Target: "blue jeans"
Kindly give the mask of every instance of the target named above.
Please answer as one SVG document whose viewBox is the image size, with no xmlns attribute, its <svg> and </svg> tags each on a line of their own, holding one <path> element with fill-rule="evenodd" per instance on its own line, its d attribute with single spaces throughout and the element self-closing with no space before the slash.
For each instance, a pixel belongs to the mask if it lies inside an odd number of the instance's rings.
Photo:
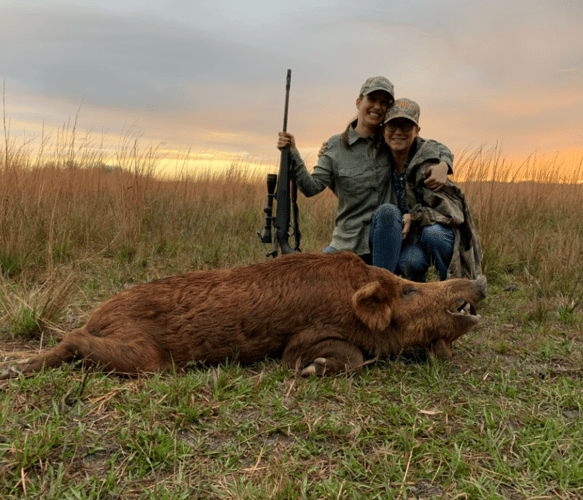
<svg viewBox="0 0 583 500">
<path fill-rule="evenodd" d="M 401 212 L 397 206 L 390 204 L 385 204 L 378 207 L 373 215 L 370 233 L 370 240 L 372 247 L 372 253 L 373 265 L 387 269 L 408 279 L 418 282 L 424 282 L 430 265 L 434 264 L 439 274 L 440 280 L 446 280 L 447 272 L 453 253 L 454 235 L 452 230 L 438 223 L 428 226 L 416 228 L 410 231 L 404 241 L 402 237 L 403 220 Z"/>
</svg>

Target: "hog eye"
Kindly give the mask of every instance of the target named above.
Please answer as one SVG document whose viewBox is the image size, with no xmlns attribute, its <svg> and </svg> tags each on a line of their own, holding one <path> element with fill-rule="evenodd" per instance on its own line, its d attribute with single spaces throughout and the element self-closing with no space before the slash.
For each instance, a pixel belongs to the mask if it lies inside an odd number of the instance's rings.
<svg viewBox="0 0 583 500">
<path fill-rule="evenodd" d="M 406 296 L 414 294 L 418 291 L 417 290 L 414 286 L 410 285 L 407 285 L 403 290 L 403 295 Z"/>
</svg>

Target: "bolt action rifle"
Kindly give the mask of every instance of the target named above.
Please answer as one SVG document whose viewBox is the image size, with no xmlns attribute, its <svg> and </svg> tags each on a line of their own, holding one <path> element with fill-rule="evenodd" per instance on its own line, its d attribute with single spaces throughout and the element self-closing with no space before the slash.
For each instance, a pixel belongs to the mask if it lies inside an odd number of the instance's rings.
<svg viewBox="0 0 583 500">
<path fill-rule="evenodd" d="M 262 243 L 274 243 L 274 250 L 265 254 L 269 257 L 277 257 L 279 250 L 284 254 L 300 252 L 300 241 L 301 237 L 298 220 L 299 212 L 297 204 L 297 184 L 291 166 L 290 147 L 288 146 L 281 151 L 279 174 L 267 174 L 267 205 L 264 209 L 266 216 L 264 234 L 257 233 Z M 291 78 L 291 68 L 287 73 L 286 93 L 284 115 L 283 131 L 287 132 L 287 124 L 289 97 Z M 295 244 L 293 248 L 288 244 L 289 235 L 294 235 Z M 273 216 L 273 205 L 274 197 L 277 201 L 276 215 Z M 275 226 L 275 239 L 272 238 L 272 226 Z"/>
</svg>

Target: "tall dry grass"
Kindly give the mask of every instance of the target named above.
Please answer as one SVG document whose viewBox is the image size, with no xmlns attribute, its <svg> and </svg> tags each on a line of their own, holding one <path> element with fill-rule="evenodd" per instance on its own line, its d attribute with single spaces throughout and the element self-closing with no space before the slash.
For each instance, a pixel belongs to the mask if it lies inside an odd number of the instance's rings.
<svg viewBox="0 0 583 500">
<path fill-rule="evenodd" d="M 155 175 L 158 156 L 155 148 L 139 149 L 137 141 L 121 139 L 114 166 L 108 166 L 89 135 L 78 139 L 74 124 L 59 131 L 50 150 L 44 138 L 39 151 L 31 152 L 7 138 L 0 159 L 0 264 L 5 275 L 15 275 L 30 269 L 51 271 L 56 264 L 102 256 L 124 256 L 129 260 L 157 255 L 165 256 L 187 251 L 193 260 L 214 265 L 229 265 L 256 259 L 264 251 L 257 243 L 255 232 L 261 229 L 265 199 L 264 175 L 244 165 L 234 165 L 228 172 L 217 175 L 212 172 L 195 176 L 184 172 L 175 179 L 161 179 Z M 583 170 L 581 165 L 562 165 L 555 160 L 540 162 L 530 159 L 520 165 L 508 164 L 498 148 L 460 153 L 457 158 L 454 178 L 464 189 L 479 229 L 485 255 L 485 268 L 493 272 L 519 266 L 532 270 L 546 270 L 546 275 L 571 275 L 582 259 L 582 228 Z M 330 234 L 335 207 L 335 198 L 328 193 L 309 200 L 300 196 L 304 249 L 317 250 L 325 246 Z"/>
<path fill-rule="evenodd" d="M 265 174 L 242 163 L 221 174 L 190 175 L 185 169 L 174 178 L 161 178 L 155 174 L 159 156 L 155 147 L 141 149 L 137 140 L 125 137 L 120 142 L 113 165 L 108 165 L 101 153 L 102 145 L 89 134 L 79 137 L 75 124 L 68 124 L 52 139 L 43 137 L 40 149 L 29 151 L 25 140 L 19 145 L 5 132 L 5 143 L 0 154 L 0 263 L 4 310 L 13 310 L 17 302 L 7 290 L 12 282 L 35 283 L 44 290 L 43 299 L 28 308 L 58 310 L 50 298 L 52 292 L 66 302 L 66 295 L 53 287 L 76 270 L 121 263 L 135 269 L 174 263 L 168 270 L 231 266 L 264 260 L 268 248 L 259 243 L 256 232 L 263 229 L 266 198 Z M 581 166 L 530 160 L 521 165 L 509 164 L 498 148 L 488 149 L 459 153 L 454 167 L 456 178 L 465 191 L 481 237 L 484 253 L 484 269 L 490 280 L 511 274 L 530 278 L 544 298 L 559 293 L 578 304 L 583 294 L 583 172 Z M 336 202 L 330 191 L 310 199 L 299 196 L 303 251 L 319 251 L 327 245 L 332 231 Z"/>
<path fill-rule="evenodd" d="M 484 266 L 487 274 L 492 275 L 506 272 L 527 274 L 533 277 L 544 294 L 565 293 L 581 295 L 581 282 L 583 277 L 583 159 L 561 162 L 556 159 L 538 161 L 532 157 L 518 165 L 510 163 L 504 158 L 498 147 L 488 150 L 480 149 L 473 152 L 464 152 L 458 156 L 455 168 L 457 179 L 465 192 L 478 227 L 484 250 Z"/>
<path fill-rule="evenodd" d="M 74 126 L 69 132 L 69 140 L 64 140 L 67 130 L 57 136 L 57 144 L 46 158 L 42 155 L 48 148 L 43 140 L 42 152 L 29 152 L 9 141 L 0 158 L 0 265 L 5 276 L 15 276 L 45 270 L 50 272 L 57 264 L 106 257 L 124 258 L 129 261 L 150 258 L 189 255 L 193 264 L 223 266 L 258 260 L 266 250 L 259 243 L 256 233 L 263 225 L 263 207 L 266 203 L 265 174 L 243 164 L 233 165 L 231 169 L 218 175 L 210 171 L 203 175 L 188 174 L 185 170 L 175 178 L 160 178 L 156 173 L 157 152 L 152 147 L 141 151 L 136 141 L 122 141 L 112 166 L 106 164 L 87 138 L 76 140 Z M 324 248 L 329 232 L 333 208 L 330 196 L 324 196 L 315 203 L 299 202 L 307 208 L 301 211 L 305 228 L 304 249 Z"/>
</svg>

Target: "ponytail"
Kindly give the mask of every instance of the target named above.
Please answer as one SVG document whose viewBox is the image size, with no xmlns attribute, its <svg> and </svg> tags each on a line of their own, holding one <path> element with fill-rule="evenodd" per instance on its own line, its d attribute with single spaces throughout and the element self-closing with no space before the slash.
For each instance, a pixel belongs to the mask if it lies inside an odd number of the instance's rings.
<svg viewBox="0 0 583 500">
<path fill-rule="evenodd" d="M 357 123 L 357 119 L 354 119 L 354 120 L 350 122 L 341 136 L 341 143 L 345 148 L 349 150 L 351 149 L 351 145 L 349 143 L 348 137 L 348 133 L 351 127 L 356 127 Z"/>
</svg>

